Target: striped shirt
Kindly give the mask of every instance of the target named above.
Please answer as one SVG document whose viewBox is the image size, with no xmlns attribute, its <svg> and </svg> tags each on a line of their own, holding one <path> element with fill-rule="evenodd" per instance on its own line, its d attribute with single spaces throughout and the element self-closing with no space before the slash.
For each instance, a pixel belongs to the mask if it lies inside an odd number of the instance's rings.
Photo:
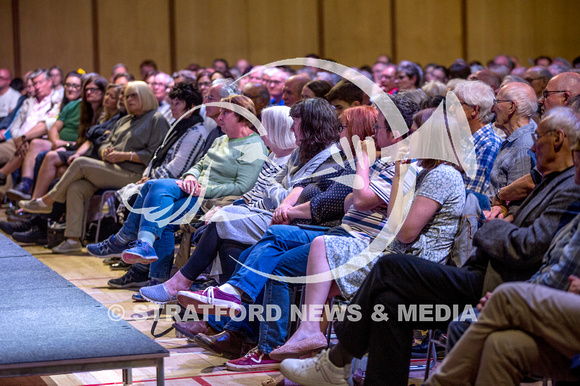
<svg viewBox="0 0 580 386">
<path fill-rule="evenodd" d="M 264 204 L 262 199 L 267 189 L 275 180 L 276 175 L 281 172 L 283 167 L 289 159 L 291 154 L 284 157 L 276 157 L 272 151 L 264 163 L 263 167 L 253 188 L 242 196 L 249 205 L 250 207 L 254 207 L 265 210 L 270 210 Z"/>
</svg>

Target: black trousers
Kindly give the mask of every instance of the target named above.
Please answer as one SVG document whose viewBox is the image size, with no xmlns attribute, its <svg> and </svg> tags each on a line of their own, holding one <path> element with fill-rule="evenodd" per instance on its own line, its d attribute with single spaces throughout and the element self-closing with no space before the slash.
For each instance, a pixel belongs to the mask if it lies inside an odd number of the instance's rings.
<svg viewBox="0 0 580 386">
<path fill-rule="evenodd" d="M 341 344 L 351 355 L 360 358 L 368 351 L 369 358 L 365 380 L 365 385 L 407 385 L 408 381 L 413 329 L 445 329 L 453 317 L 446 318 L 435 318 L 436 308 L 457 309 L 460 314 L 466 306 L 475 306 L 481 297 L 484 275 L 483 271 L 465 267 L 460 268 L 433 263 L 410 255 L 394 254 L 381 257 L 365 280 L 350 305 L 359 305 L 362 316 L 359 321 L 344 321 L 336 323 L 335 330 Z M 421 308 L 433 310 L 421 315 Z M 414 307 L 417 312 L 413 315 L 408 312 Z M 386 315 L 388 320 L 378 321 Z"/>
</svg>

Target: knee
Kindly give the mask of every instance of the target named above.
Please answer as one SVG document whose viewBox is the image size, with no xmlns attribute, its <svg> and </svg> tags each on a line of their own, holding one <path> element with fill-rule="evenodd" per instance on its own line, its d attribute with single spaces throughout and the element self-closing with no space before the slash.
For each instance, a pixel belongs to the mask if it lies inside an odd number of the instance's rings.
<svg viewBox="0 0 580 386">
<path fill-rule="evenodd" d="M 50 149 L 50 143 L 47 143 L 47 141 L 43 139 L 40 139 L 36 138 L 38 139 L 33 139 L 30 144 L 30 149 L 29 151 L 36 153 L 40 152 L 41 151 L 45 151 L 46 149 Z"/>
<path fill-rule="evenodd" d="M 48 152 L 45 157 L 45 161 L 50 163 L 53 164 L 57 162 L 60 158 L 57 152 L 53 150 Z"/>
</svg>

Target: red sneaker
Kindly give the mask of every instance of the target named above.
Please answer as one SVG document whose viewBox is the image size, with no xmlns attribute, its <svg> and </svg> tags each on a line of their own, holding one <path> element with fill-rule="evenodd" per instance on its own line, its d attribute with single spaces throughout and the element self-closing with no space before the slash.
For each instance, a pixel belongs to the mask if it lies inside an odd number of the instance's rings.
<svg viewBox="0 0 580 386">
<path fill-rule="evenodd" d="M 196 312 L 200 314 L 218 314 L 225 315 L 219 310 L 233 310 L 235 316 L 241 312 L 241 301 L 238 297 L 222 291 L 217 287 L 209 287 L 202 291 L 178 291 L 177 300 L 182 306 L 187 307 L 191 305 Z M 201 307 L 201 305 L 211 305 L 209 306 L 205 306 Z"/>
<path fill-rule="evenodd" d="M 235 360 L 231 360 L 226 363 L 226 369 L 233 371 L 249 371 L 272 370 L 279 370 L 281 362 L 271 359 L 268 354 L 261 353 L 257 347 L 251 350 L 243 357 Z"/>
</svg>

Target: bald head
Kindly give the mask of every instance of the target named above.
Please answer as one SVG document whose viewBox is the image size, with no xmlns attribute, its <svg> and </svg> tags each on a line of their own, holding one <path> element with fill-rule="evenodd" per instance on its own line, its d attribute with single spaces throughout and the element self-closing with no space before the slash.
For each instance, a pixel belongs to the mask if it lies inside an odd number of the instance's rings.
<svg viewBox="0 0 580 386">
<path fill-rule="evenodd" d="M 265 107 L 269 105 L 270 101 L 270 95 L 266 86 L 260 83 L 254 82 L 248 82 L 242 89 L 242 94 L 247 97 L 251 99 L 254 103 L 256 110 L 258 118 L 261 112 Z"/>
<path fill-rule="evenodd" d="M 291 107 L 301 99 L 301 92 L 303 88 L 310 80 L 307 76 L 303 75 L 295 75 L 287 79 L 284 85 L 283 92 L 283 98 L 285 106 Z"/>
<path fill-rule="evenodd" d="M 544 92 L 544 96 L 541 98 L 540 103 L 543 107 L 543 111 L 545 112 L 556 106 L 567 106 L 573 97 L 580 94 L 580 74 L 572 72 L 564 72 L 553 77 L 548 83 Z"/>
</svg>

